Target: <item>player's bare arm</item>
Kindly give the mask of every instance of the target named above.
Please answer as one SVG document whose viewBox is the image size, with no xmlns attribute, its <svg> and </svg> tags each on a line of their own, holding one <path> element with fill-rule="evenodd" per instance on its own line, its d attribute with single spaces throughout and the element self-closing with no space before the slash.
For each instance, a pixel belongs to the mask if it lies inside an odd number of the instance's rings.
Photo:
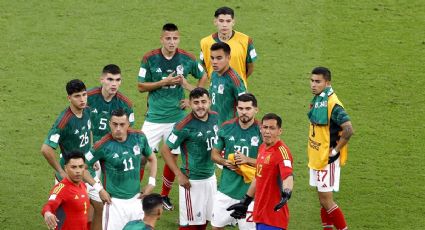
<svg viewBox="0 0 425 230">
<path fill-rule="evenodd" d="M 140 198 L 142 198 L 147 195 L 151 194 L 156 184 L 157 165 L 157 158 L 154 152 L 147 158 L 147 160 L 150 166 L 150 171 L 148 184 L 146 185 L 142 191 Z"/>
<path fill-rule="evenodd" d="M 246 68 L 247 68 L 246 73 L 247 79 L 254 71 L 254 63 L 247 63 Z"/>
<path fill-rule="evenodd" d="M 221 156 L 220 151 L 221 153 L 221 150 L 214 148 L 211 151 L 211 160 L 215 162 L 216 163 L 228 168 L 228 169 L 233 170 L 233 171 L 237 169 L 237 166 L 232 164 L 229 160 L 227 160 Z"/>
<path fill-rule="evenodd" d="M 62 178 L 64 178 L 66 177 L 66 173 L 65 172 L 60 165 L 57 159 L 56 158 L 55 150 L 51 147 L 49 145 L 43 144 L 41 148 L 41 151 L 43 155 L 48 162 L 54 170 L 58 172 Z"/>
<path fill-rule="evenodd" d="M 341 136 L 338 142 L 336 147 L 334 149 L 336 154 L 337 153 L 338 153 L 342 147 L 343 148 L 349 141 L 349 140 L 354 133 L 353 127 L 352 126 L 351 121 L 347 121 L 342 124 L 341 125 L 342 131 Z M 332 152 L 329 154 L 334 155 Z"/>
<path fill-rule="evenodd" d="M 161 149 L 161 153 L 163 157 L 165 162 L 169 167 L 170 169 L 177 177 L 179 185 L 180 185 L 185 188 L 188 189 L 191 187 L 188 177 L 182 173 L 178 167 L 176 162 L 173 157 L 171 151 L 171 150 L 166 144 L 164 145 L 163 145 Z"/>
<path fill-rule="evenodd" d="M 138 83 L 138 88 L 139 92 L 144 93 L 142 92 L 147 92 L 155 90 L 164 86 L 177 85 L 182 84 L 182 77 L 180 76 L 173 76 L 175 72 L 172 72 L 165 78 L 159 81 L 155 82 L 150 82 Z"/>
</svg>

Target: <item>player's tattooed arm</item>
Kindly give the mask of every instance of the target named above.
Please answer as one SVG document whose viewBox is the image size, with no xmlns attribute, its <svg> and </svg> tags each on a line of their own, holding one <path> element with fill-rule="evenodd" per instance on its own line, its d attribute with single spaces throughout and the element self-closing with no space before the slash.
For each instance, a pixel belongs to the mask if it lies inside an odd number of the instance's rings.
<svg viewBox="0 0 425 230">
<path fill-rule="evenodd" d="M 354 131 L 352 125 L 350 121 L 346 121 L 348 122 L 345 122 L 341 125 L 342 131 L 341 137 L 347 140 L 348 141 L 354 133 Z"/>
</svg>

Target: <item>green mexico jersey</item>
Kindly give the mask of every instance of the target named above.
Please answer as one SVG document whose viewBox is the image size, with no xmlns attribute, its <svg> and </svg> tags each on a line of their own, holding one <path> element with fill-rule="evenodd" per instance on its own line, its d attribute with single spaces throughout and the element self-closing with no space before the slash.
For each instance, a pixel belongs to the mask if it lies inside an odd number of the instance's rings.
<svg viewBox="0 0 425 230">
<path fill-rule="evenodd" d="M 131 127 L 134 123 L 134 114 L 132 102 L 125 96 L 119 92 L 108 102 L 104 100 L 101 92 L 102 88 L 98 86 L 98 88 L 89 89 L 88 93 L 88 105 L 91 111 L 91 118 L 93 138 L 93 142 L 95 143 L 108 133 L 110 132 L 109 121 L 112 111 L 120 108 L 124 109 L 128 117 Z"/>
<path fill-rule="evenodd" d="M 209 91 L 212 103 L 211 110 L 216 111 L 219 115 L 219 120 L 218 124 L 221 125 L 225 121 L 229 120 L 237 116 L 236 111 L 237 97 L 241 94 L 245 93 L 246 89 L 244 84 L 242 80 L 236 72 L 235 70 L 230 67 L 221 77 L 217 72 L 213 72 L 211 79 L 210 87 Z"/>
<path fill-rule="evenodd" d="M 186 116 L 183 120 L 176 124 L 172 132 L 166 142 L 170 149 L 181 147 L 182 164 L 180 170 L 190 179 L 197 180 L 206 179 L 214 175 L 215 168 L 211 158 L 211 150 L 218 131 L 218 124 L 217 126 L 218 114 L 212 111 L 209 113 L 207 121 L 202 121 L 198 119 L 191 113 Z"/>
<path fill-rule="evenodd" d="M 93 165 L 98 159 L 100 162 L 103 176 L 101 179 L 106 191 L 113 197 L 123 199 L 128 199 L 133 197 L 140 192 L 140 167 L 142 156 L 148 157 L 151 153 L 146 137 L 142 132 L 131 129 L 129 129 L 126 141 L 122 142 L 115 141 L 110 133 L 105 136 L 93 146 L 92 150 L 85 155 L 89 165 Z"/>
<path fill-rule="evenodd" d="M 91 128 L 90 115 L 90 110 L 87 108 L 84 109 L 81 118 L 77 118 L 68 106 L 59 116 L 50 130 L 44 142 L 47 145 L 55 149 L 59 146 L 61 154 L 59 162 L 63 169 L 64 163 L 63 155 L 71 151 L 75 151 L 76 150 L 85 153 L 89 151 L 91 146 L 91 137 L 90 132 Z M 62 178 L 59 173 L 56 172 L 56 176 L 59 181 L 63 179 Z"/>
<path fill-rule="evenodd" d="M 224 122 L 218 132 L 218 136 L 214 148 L 221 150 L 225 149 L 225 158 L 227 159 L 229 154 L 234 153 L 237 151 L 251 158 L 257 159 L 258 148 L 262 142 L 259 125 L 257 121 L 247 129 L 242 129 L 238 121 L 238 117 L 234 119 Z M 227 168 L 228 167 L 223 167 L 219 188 L 219 191 L 234 199 L 242 199 L 246 193 L 250 185 L 250 184 L 245 183 L 242 176 Z"/>
<path fill-rule="evenodd" d="M 124 230 L 153 230 L 153 228 L 151 226 L 147 225 L 141 220 L 134 220 L 129 222 L 128 222 L 123 229 Z"/>
<path fill-rule="evenodd" d="M 183 75 L 186 79 L 190 73 L 195 78 L 199 79 L 204 75 L 204 68 L 198 63 L 193 55 L 181 49 L 177 49 L 175 54 L 169 61 L 163 56 L 160 49 L 156 49 L 144 55 L 140 68 L 138 78 L 138 83 L 153 82 L 157 82 L 167 77 L 170 73 L 175 72 L 175 75 Z M 184 88 L 180 85 L 175 85 L 173 86 L 165 86 L 149 92 L 148 97 L 148 107 L 146 117 L 146 121 L 157 123 L 173 123 L 182 119 L 185 115 L 184 111 L 180 109 L 180 100 L 184 98 Z"/>
</svg>

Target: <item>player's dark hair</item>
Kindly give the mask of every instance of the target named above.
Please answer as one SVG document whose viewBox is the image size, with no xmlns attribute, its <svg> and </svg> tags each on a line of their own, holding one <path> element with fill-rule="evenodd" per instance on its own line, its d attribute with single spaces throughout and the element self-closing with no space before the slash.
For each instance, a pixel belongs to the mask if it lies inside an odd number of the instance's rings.
<svg viewBox="0 0 425 230">
<path fill-rule="evenodd" d="M 162 31 L 178 31 L 178 29 L 177 25 L 176 25 L 172 23 L 166 23 L 164 26 L 163 24 Z"/>
<path fill-rule="evenodd" d="M 216 42 L 218 43 L 214 43 L 211 47 L 210 50 L 212 51 L 216 51 L 222 49 L 226 55 L 230 55 L 231 49 L 229 45 L 227 43 L 223 42 Z"/>
<path fill-rule="evenodd" d="M 127 116 L 127 115 L 124 109 L 123 108 L 119 108 L 114 110 L 111 112 L 111 117 L 114 116 L 118 117 Z"/>
<path fill-rule="evenodd" d="M 63 154 L 64 161 L 65 163 L 64 162 L 65 166 L 71 159 L 81 159 L 79 158 L 83 159 L 84 162 L 85 160 L 85 158 L 84 153 L 83 153 L 79 151 L 71 151 Z"/>
<path fill-rule="evenodd" d="M 163 207 L 162 206 L 162 197 L 161 195 L 156 193 L 152 193 L 144 197 L 142 201 L 143 209 L 143 210 L 145 213 L 145 215 L 154 215 L 157 213 L 154 213 L 156 208 L 159 206 Z"/>
<path fill-rule="evenodd" d="M 277 121 L 277 125 L 280 129 L 281 128 L 282 122 L 281 116 L 280 118 L 277 114 L 273 113 L 268 113 L 264 115 L 262 119 L 262 124 L 264 120 L 275 120 Z"/>
<path fill-rule="evenodd" d="M 190 92 L 189 97 L 190 100 L 193 99 L 199 98 L 203 96 L 203 95 L 207 95 L 207 97 L 209 97 L 209 93 L 206 89 L 201 87 L 198 87 L 194 89 Z"/>
<path fill-rule="evenodd" d="M 331 81 L 331 72 L 328 68 L 324 67 L 317 67 L 312 70 L 311 74 L 322 75 L 325 80 L 330 81 Z"/>
<path fill-rule="evenodd" d="M 239 101 L 244 102 L 252 102 L 252 105 L 255 107 L 257 107 L 257 100 L 253 94 L 249 93 L 245 93 L 240 95 L 239 95 L 237 99 L 238 103 Z"/>
<path fill-rule="evenodd" d="M 74 79 L 70 81 L 66 84 L 66 90 L 68 95 L 72 95 L 74 93 L 78 93 L 84 91 L 86 91 L 86 87 L 84 83 L 80 80 L 78 79 Z"/>
<path fill-rule="evenodd" d="M 103 68 L 102 73 L 103 74 L 107 74 L 109 73 L 114 75 L 118 74 L 122 74 L 121 73 L 120 67 L 114 64 L 110 64 L 108 65 L 107 65 Z"/>
<path fill-rule="evenodd" d="M 226 7 L 221 7 L 216 10 L 214 14 L 215 15 L 213 16 L 217 18 L 218 16 L 223 14 L 224 15 L 231 15 L 232 19 L 234 18 L 234 10 L 232 8 L 228 7 L 224 6 Z"/>
</svg>

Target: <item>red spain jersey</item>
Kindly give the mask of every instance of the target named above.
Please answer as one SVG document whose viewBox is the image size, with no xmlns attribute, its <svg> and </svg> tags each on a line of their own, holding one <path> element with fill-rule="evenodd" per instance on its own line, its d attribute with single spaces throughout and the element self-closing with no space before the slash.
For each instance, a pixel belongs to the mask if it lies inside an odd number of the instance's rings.
<svg viewBox="0 0 425 230">
<path fill-rule="evenodd" d="M 60 221 L 56 229 L 66 230 L 70 229 L 75 230 L 87 230 L 87 210 L 89 206 L 89 198 L 86 190 L 86 185 L 82 182 L 76 185 L 67 179 L 69 178 L 64 178 L 61 182 L 54 186 L 50 193 L 50 196 L 48 201 L 44 206 L 41 213 L 44 217 L 45 212 L 49 211 L 55 214 Z"/>
<path fill-rule="evenodd" d="M 277 212 L 274 211 L 274 207 L 280 202 L 281 194 L 282 181 L 292 174 L 293 169 L 292 168 L 293 159 L 289 149 L 280 139 L 274 146 L 267 148 L 264 143 L 260 145 L 257 157 L 256 184 L 255 201 L 254 206 L 253 217 L 255 223 L 261 223 L 286 229 L 288 225 L 289 215 L 289 210 L 287 204 Z"/>
</svg>

